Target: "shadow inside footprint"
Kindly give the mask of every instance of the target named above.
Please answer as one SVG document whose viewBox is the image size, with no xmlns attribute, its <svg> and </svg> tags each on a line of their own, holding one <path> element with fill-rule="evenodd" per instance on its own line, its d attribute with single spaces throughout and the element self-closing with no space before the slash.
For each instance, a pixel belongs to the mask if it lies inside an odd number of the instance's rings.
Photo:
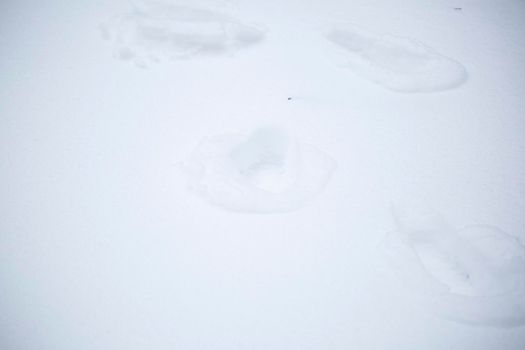
<svg viewBox="0 0 525 350">
<path fill-rule="evenodd" d="M 249 139 L 233 148 L 230 154 L 232 161 L 239 173 L 252 185 L 267 191 L 276 193 L 283 192 L 293 184 L 297 169 L 297 164 L 293 164 L 295 159 L 294 148 L 288 136 L 283 131 L 276 129 L 261 129 L 254 132 Z"/>
<path fill-rule="evenodd" d="M 354 30 L 335 29 L 326 34 L 327 39 L 342 49 L 342 56 L 344 56 L 345 65 L 357 74 L 386 88 L 401 92 L 431 92 L 449 89 L 461 85 L 467 78 L 466 70 L 460 63 L 439 54 L 429 47 L 412 39 L 390 36 L 377 37 Z"/>
<path fill-rule="evenodd" d="M 148 62 L 166 59 L 181 59 L 201 55 L 230 53 L 245 47 L 253 45 L 262 41 L 265 35 L 263 30 L 257 26 L 247 25 L 236 19 L 225 14 L 202 8 L 196 8 L 186 5 L 172 5 L 152 2 L 137 7 L 131 12 L 123 15 L 117 16 L 107 23 L 101 26 L 101 30 L 103 38 L 113 41 L 117 53 L 116 57 L 126 60 L 132 60 L 140 66 L 146 66 Z M 126 54 L 122 54 L 125 50 Z"/>
<path fill-rule="evenodd" d="M 416 210 L 398 210 L 393 213 L 398 225 L 397 231 L 388 234 L 383 245 L 384 251 L 407 287 L 417 296 L 419 301 L 443 317 L 472 324 L 502 327 L 518 326 L 525 323 L 525 249 L 517 239 L 494 227 L 478 225 L 456 230 L 450 227 L 437 215 L 420 212 Z"/>
<path fill-rule="evenodd" d="M 230 134 L 214 136 L 202 142 L 194 151 L 186 167 L 190 188 L 211 203 L 233 211 L 250 212 L 277 212 L 293 210 L 299 208 L 323 189 L 335 167 L 335 162 L 327 155 L 313 146 L 295 141 L 281 129 L 273 128 L 263 128 L 255 131 L 249 136 Z"/>
</svg>

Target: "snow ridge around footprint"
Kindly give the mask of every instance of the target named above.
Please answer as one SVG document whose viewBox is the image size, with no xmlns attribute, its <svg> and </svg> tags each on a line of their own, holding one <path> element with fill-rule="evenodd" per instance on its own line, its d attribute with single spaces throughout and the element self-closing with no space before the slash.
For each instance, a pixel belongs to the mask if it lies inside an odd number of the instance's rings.
<svg viewBox="0 0 525 350">
<path fill-rule="evenodd" d="M 378 37 L 353 29 L 333 29 L 326 34 L 326 38 L 340 49 L 339 53 L 344 62 L 344 66 L 360 76 L 376 83 L 388 89 L 400 92 L 432 92 L 450 89 L 458 86 L 465 82 L 468 76 L 465 68 L 458 62 L 440 54 L 431 48 L 413 39 L 399 37 L 388 35 Z"/>
<path fill-rule="evenodd" d="M 131 12 L 116 16 L 100 27 L 103 38 L 112 41 L 115 47 L 115 57 L 125 61 L 134 61 L 138 66 L 145 67 L 149 63 L 172 59 L 181 59 L 205 55 L 230 54 L 240 49 L 259 43 L 264 39 L 265 31 L 259 26 L 245 24 L 235 18 L 223 13 L 221 9 L 210 8 L 205 2 L 198 2 L 178 1 L 173 4 L 154 2 L 140 2 Z"/>
<path fill-rule="evenodd" d="M 388 234 L 382 246 L 390 265 L 419 302 L 435 313 L 445 318 L 471 324 L 498 327 L 513 327 L 525 324 L 525 249 L 516 238 L 494 227 L 482 225 L 474 225 L 459 229 L 453 229 L 438 215 L 427 211 L 410 208 L 401 210 L 394 210 L 394 217 L 397 223 L 397 230 Z"/>
<path fill-rule="evenodd" d="M 292 211 L 301 207 L 307 202 L 320 193 L 327 183 L 336 165 L 332 158 L 314 146 L 296 141 L 280 128 L 260 128 L 249 135 L 235 134 L 225 134 L 213 136 L 206 139 L 195 149 L 185 167 L 190 190 L 213 204 L 232 211 L 242 212 L 263 213 Z"/>
</svg>

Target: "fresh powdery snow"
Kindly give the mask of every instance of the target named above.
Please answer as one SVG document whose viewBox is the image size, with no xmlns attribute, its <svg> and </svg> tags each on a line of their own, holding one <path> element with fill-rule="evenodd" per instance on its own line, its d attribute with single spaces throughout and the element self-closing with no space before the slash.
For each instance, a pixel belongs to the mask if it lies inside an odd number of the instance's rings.
<svg viewBox="0 0 525 350">
<path fill-rule="evenodd" d="M 0 298 L 0 350 L 50 349 L 295 350 L 411 350 L 525 350 L 525 2 L 519 0 L 403 1 L 379 0 L 159 0 L 65 1 L 7 0 L 0 3 Z"/>
</svg>

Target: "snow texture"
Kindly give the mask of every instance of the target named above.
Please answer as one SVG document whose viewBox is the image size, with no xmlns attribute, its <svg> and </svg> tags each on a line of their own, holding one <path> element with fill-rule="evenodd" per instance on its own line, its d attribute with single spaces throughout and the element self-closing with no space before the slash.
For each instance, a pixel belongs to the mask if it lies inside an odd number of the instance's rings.
<svg viewBox="0 0 525 350">
<path fill-rule="evenodd" d="M 344 50 L 347 69 L 386 88 L 401 92 L 432 92 L 449 89 L 459 86 L 467 80 L 467 73 L 465 68 L 459 63 L 438 53 L 431 48 L 415 40 L 389 35 L 378 37 L 356 30 L 334 29 L 326 34 L 327 39 Z"/>
<path fill-rule="evenodd" d="M 246 136 L 239 134 L 224 134 L 211 137 L 203 141 L 194 151 L 186 167 L 190 188 L 211 203 L 229 210 L 243 212 L 283 212 L 298 209 L 322 191 L 335 168 L 335 160 L 314 146 L 293 140 L 284 130 L 276 128 L 261 128 Z"/>
<path fill-rule="evenodd" d="M 157 2 L 145 2 L 135 6 L 134 10 L 128 13 L 116 16 L 106 23 L 101 25 L 102 37 L 112 41 L 115 47 L 115 57 L 125 61 L 132 61 L 141 67 L 146 67 L 148 63 L 157 62 L 168 59 L 182 59 L 197 56 L 223 54 L 231 54 L 238 50 L 261 42 L 265 35 L 264 30 L 259 26 L 245 24 L 235 18 L 223 13 L 221 9 L 217 11 L 209 6 L 198 6 L 200 2 L 178 2 L 174 4 L 169 4 Z"/>
<path fill-rule="evenodd" d="M 439 215 L 417 208 L 394 210 L 394 216 L 397 222 L 397 231 L 388 234 L 382 247 L 403 281 L 415 295 L 417 300 L 426 307 L 444 318 L 472 324 L 497 327 L 515 327 L 525 324 L 525 249 L 516 238 L 495 227 L 480 225 L 473 225 L 458 229 L 451 228 Z"/>
<path fill-rule="evenodd" d="M 525 338 L 525 78 L 525 0 L 400 1 L 382 0 L 194 0 L 6 1 L 0 4 L 0 350 L 344 350 L 524 350 Z M 422 198 L 439 209 L 446 221 L 420 203 L 393 210 L 394 222 L 388 205 Z"/>
</svg>

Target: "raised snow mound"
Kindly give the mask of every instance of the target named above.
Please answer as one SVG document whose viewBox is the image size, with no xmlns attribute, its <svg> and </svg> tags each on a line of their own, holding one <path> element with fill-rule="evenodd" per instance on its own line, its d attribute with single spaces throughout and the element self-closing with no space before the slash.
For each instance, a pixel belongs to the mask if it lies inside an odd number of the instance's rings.
<svg viewBox="0 0 525 350">
<path fill-rule="evenodd" d="M 221 54 L 232 53 L 240 49 L 260 42 L 264 39 L 265 33 L 263 29 L 257 26 L 245 24 L 235 18 L 216 10 L 205 7 L 196 7 L 190 2 L 178 2 L 174 4 L 167 4 L 155 2 L 149 3 L 141 3 L 128 13 L 116 16 L 101 26 L 102 37 L 115 43 L 115 56 L 120 59 L 132 61 L 141 66 L 146 66 L 150 62 L 156 62 L 168 59 L 182 59 L 200 55 Z"/>
<path fill-rule="evenodd" d="M 336 166 L 334 160 L 325 153 L 311 145 L 295 141 L 283 130 L 275 128 L 260 128 L 250 135 L 232 134 L 224 134 L 207 138 L 195 149 L 185 167 L 190 189 L 211 203 L 232 211 L 257 213 L 284 212 L 298 209 L 322 191 Z"/>
<path fill-rule="evenodd" d="M 455 229 L 447 225 L 441 217 L 435 214 L 414 209 L 396 210 L 394 215 L 398 225 L 397 230 L 388 234 L 382 247 L 388 258 L 390 265 L 413 294 L 414 299 L 435 313 L 445 318 L 471 324 L 498 327 L 513 327 L 525 324 L 525 249 L 516 238 L 494 227 L 479 225 L 468 226 L 462 229 Z"/>
<path fill-rule="evenodd" d="M 413 39 L 399 37 L 388 35 L 377 37 L 356 30 L 334 29 L 326 34 L 327 39 L 343 50 L 345 66 L 355 73 L 386 88 L 401 92 L 432 92 L 454 88 L 466 81 L 468 76 L 465 68 L 459 62 L 441 55 L 431 48 Z"/>
</svg>

